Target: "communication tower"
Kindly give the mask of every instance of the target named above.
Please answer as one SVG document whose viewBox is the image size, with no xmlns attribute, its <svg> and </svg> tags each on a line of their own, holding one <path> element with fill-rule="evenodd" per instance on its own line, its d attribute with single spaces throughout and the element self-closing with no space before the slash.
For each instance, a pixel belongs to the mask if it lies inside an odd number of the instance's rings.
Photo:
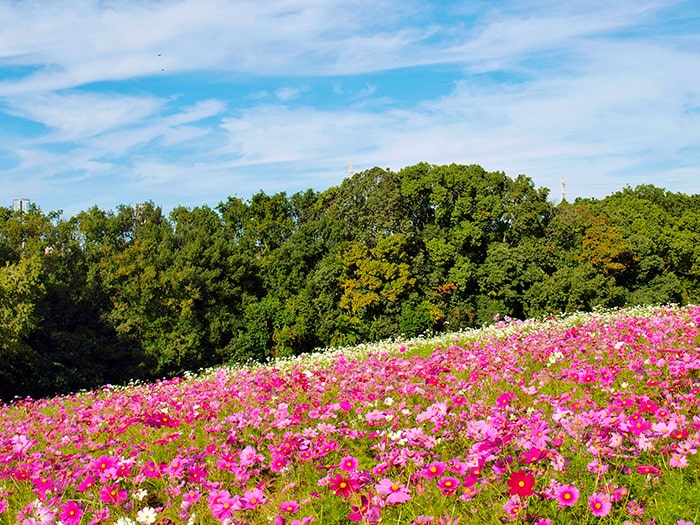
<svg viewBox="0 0 700 525">
<path fill-rule="evenodd" d="M 562 176 L 561 179 L 561 200 L 562 202 L 566 200 L 566 180 L 564 176 Z"/>
</svg>

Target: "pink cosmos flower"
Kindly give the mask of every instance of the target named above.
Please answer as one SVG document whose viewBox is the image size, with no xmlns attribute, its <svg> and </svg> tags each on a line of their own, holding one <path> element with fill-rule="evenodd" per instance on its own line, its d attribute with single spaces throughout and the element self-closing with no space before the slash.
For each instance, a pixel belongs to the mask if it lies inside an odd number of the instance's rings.
<svg viewBox="0 0 700 525">
<path fill-rule="evenodd" d="M 386 502 L 390 504 L 400 504 L 411 500 L 410 491 L 407 487 L 396 483 L 387 478 L 385 478 L 375 485 L 375 489 L 379 495 L 387 496 Z"/>
<path fill-rule="evenodd" d="M 456 478 L 449 476 L 445 476 L 440 479 L 437 484 L 443 495 L 449 495 L 454 493 L 460 485 L 460 481 Z"/>
<path fill-rule="evenodd" d="M 53 490 L 55 488 L 54 483 L 52 479 L 47 477 L 39 477 L 32 480 L 35 487 L 43 493 L 47 491 Z"/>
<path fill-rule="evenodd" d="M 288 463 L 285 457 L 281 456 L 273 456 L 269 466 L 269 469 L 274 472 L 280 472 L 283 468 L 287 466 Z"/>
<path fill-rule="evenodd" d="M 547 444 L 551 439 L 549 436 L 550 430 L 548 427 L 546 422 L 542 421 L 537 421 L 531 429 L 530 434 L 530 438 L 534 447 L 539 448 L 545 448 Z"/>
<path fill-rule="evenodd" d="M 253 509 L 260 505 L 266 504 L 267 499 L 264 495 L 261 489 L 256 488 L 246 492 L 241 499 L 241 502 L 246 509 Z"/>
<path fill-rule="evenodd" d="M 294 500 L 291 500 L 287 501 L 283 501 L 279 506 L 280 511 L 289 513 L 293 513 L 297 512 L 300 508 L 300 505 Z"/>
<path fill-rule="evenodd" d="M 27 452 L 32 446 L 33 442 L 24 435 L 16 435 L 11 438 L 12 446 L 12 450 L 17 454 L 21 455 Z"/>
<path fill-rule="evenodd" d="M 192 483 L 200 483 L 206 479 L 208 474 L 206 466 L 194 465 L 189 468 L 188 473 L 188 481 Z"/>
<path fill-rule="evenodd" d="M 562 484 L 555 489 L 554 494 L 561 508 L 573 506 L 577 502 L 579 498 L 580 492 L 576 487 L 572 485 Z"/>
<path fill-rule="evenodd" d="M 163 412 L 159 413 L 149 414 L 144 417 L 144 423 L 148 426 L 155 428 L 159 428 L 163 427 L 174 428 L 178 427 L 180 425 L 180 421 L 178 419 L 174 418 Z"/>
<path fill-rule="evenodd" d="M 370 498 L 362 494 L 360 504 L 359 506 L 351 505 L 351 511 L 347 516 L 350 521 L 362 521 L 371 525 L 374 525 L 378 523 L 380 516 L 380 510 L 378 506 L 373 504 Z"/>
<path fill-rule="evenodd" d="M 527 451 L 522 452 L 518 457 L 518 461 L 523 464 L 529 464 L 537 462 L 545 456 L 546 449 L 534 447 L 532 447 Z"/>
<path fill-rule="evenodd" d="M 99 474 L 113 468 L 116 469 L 117 463 L 117 459 L 114 457 L 103 455 L 92 463 L 92 468 Z"/>
<path fill-rule="evenodd" d="M 522 510 L 528 506 L 528 501 L 520 498 L 517 494 L 511 496 L 508 501 L 504 504 L 503 509 L 512 517 L 510 518 L 515 518 Z"/>
<path fill-rule="evenodd" d="M 358 467 L 359 463 L 357 459 L 351 456 L 345 456 L 340 462 L 340 467 L 343 471 L 347 472 L 351 472 L 355 471 Z"/>
<path fill-rule="evenodd" d="M 501 394 L 496 400 L 497 406 L 502 408 L 508 406 L 512 400 L 517 398 L 517 396 L 512 392 L 508 392 Z"/>
<path fill-rule="evenodd" d="M 669 461 L 670 465 L 676 468 L 685 468 L 689 465 L 686 455 L 674 453 L 671 457 Z"/>
<path fill-rule="evenodd" d="M 610 513 L 611 509 L 611 504 L 609 496 L 607 494 L 595 493 L 588 497 L 589 507 L 593 515 L 597 517 L 605 517 Z"/>
<path fill-rule="evenodd" d="M 201 493 L 194 490 L 189 491 L 183 494 L 183 500 L 181 503 L 181 509 L 188 512 L 201 497 Z"/>
<path fill-rule="evenodd" d="M 83 512 L 76 502 L 72 500 L 68 500 L 65 504 L 60 505 L 59 510 L 59 515 L 60 519 L 64 524 L 69 525 L 76 525 L 80 522 Z"/>
<path fill-rule="evenodd" d="M 453 473 L 462 476 L 466 475 L 469 471 L 470 467 L 469 463 L 457 460 L 454 460 L 449 463 L 449 470 Z"/>
<path fill-rule="evenodd" d="M 55 513 L 50 507 L 44 506 L 38 502 L 36 502 L 36 506 L 34 506 L 33 511 L 33 518 L 29 518 L 31 525 L 54 525 L 55 521 Z M 31 503 L 29 507 L 31 509 Z"/>
<path fill-rule="evenodd" d="M 160 465 L 149 459 L 146 462 L 143 468 L 143 474 L 148 478 L 159 478 L 162 476 L 161 472 L 165 465 Z"/>
<path fill-rule="evenodd" d="M 116 485 L 105 485 L 99 492 L 100 500 L 104 503 L 119 505 L 127 499 L 127 492 L 125 489 L 121 489 Z"/>
<path fill-rule="evenodd" d="M 626 508 L 627 513 L 631 516 L 642 516 L 646 507 L 640 504 L 636 499 L 632 499 L 627 503 Z"/>
<path fill-rule="evenodd" d="M 329 489 L 334 491 L 336 495 L 341 495 L 347 499 L 351 493 L 356 492 L 359 487 L 359 484 L 357 480 L 353 478 L 346 478 L 341 474 L 337 474 L 330 482 L 328 485 Z"/>
<path fill-rule="evenodd" d="M 110 462 L 101 461 L 94 464 L 98 468 L 94 469 L 98 478 L 101 482 L 110 482 L 116 480 L 118 477 L 118 464 L 115 458 L 107 458 L 104 455 L 103 458 L 105 458 Z"/>
<path fill-rule="evenodd" d="M 290 525 L 308 525 L 313 522 L 315 518 L 312 516 L 308 516 L 298 520 L 296 519 L 292 521 Z"/>
<path fill-rule="evenodd" d="M 240 466 L 248 466 L 254 464 L 263 460 L 263 456 L 257 453 L 256 449 L 251 446 L 247 446 L 239 453 Z"/>
<path fill-rule="evenodd" d="M 218 493 L 217 497 L 209 506 L 213 516 L 222 522 L 232 516 L 233 511 L 237 510 L 241 510 L 241 499 L 238 495 L 230 496 L 227 491 L 222 491 Z"/>
<path fill-rule="evenodd" d="M 442 475 L 445 471 L 447 467 L 446 462 L 434 462 L 425 466 L 422 470 L 418 472 L 418 475 L 423 476 L 427 478 L 436 478 Z"/>
<path fill-rule="evenodd" d="M 643 475 L 649 475 L 660 476 L 662 472 L 659 468 L 653 465 L 644 464 L 636 466 L 636 473 Z"/>
</svg>

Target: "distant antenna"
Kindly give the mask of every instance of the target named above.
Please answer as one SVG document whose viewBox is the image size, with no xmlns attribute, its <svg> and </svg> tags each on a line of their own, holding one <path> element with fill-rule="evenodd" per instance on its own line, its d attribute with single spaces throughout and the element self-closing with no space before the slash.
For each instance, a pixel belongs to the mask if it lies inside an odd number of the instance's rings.
<svg viewBox="0 0 700 525">
<path fill-rule="evenodd" d="M 352 161 L 349 162 L 348 172 L 348 176 L 352 176 L 354 173 Z"/>
<path fill-rule="evenodd" d="M 566 200 L 566 180 L 564 176 L 562 176 L 561 179 L 561 200 L 562 202 Z"/>
</svg>

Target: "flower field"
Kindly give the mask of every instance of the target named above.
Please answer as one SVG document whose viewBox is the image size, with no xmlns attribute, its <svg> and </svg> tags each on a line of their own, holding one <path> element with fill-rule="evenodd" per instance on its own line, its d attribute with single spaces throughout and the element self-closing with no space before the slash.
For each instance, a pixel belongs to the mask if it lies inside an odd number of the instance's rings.
<svg viewBox="0 0 700 525">
<path fill-rule="evenodd" d="M 239 524 L 377 523 L 410 524 L 530 523 L 534 524 L 625 523 L 687 524 L 700 522 L 700 336 L 700 307 L 664 307 L 584 314 L 543 321 L 502 321 L 488 328 L 429 339 L 376 344 L 325 352 L 255 367 L 221 368 L 174 380 L 104 389 L 44 400 L 19 400 L 0 407 L 0 523 L 5 524 Z"/>
</svg>

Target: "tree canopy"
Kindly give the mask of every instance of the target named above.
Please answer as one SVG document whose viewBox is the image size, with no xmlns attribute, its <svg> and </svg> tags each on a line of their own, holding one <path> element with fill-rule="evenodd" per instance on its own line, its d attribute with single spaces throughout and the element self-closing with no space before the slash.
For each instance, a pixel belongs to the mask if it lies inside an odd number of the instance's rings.
<svg viewBox="0 0 700 525">
<path fill-rule="evenodd" d="M 638 303 L 691 303 L 700 300 L 700 196 L 674 193 L 649 185 L 623 189 L 603 199 L 582 199 L 556 204 L 525 175 L 514 178 L 473 165 L 434 165 L 422 163 L 395 171 L 378 168 L 363 171 L 322 192 L 255 194 L 247 201 L 231 196 L 216 207 L 176 208 L 167 215 L 153 201 L 105 211 L 95 207 L 64 220 L 58 212 L 45 213 L 35 207 L 25 213 L 0 207 L 0 397 L 42 396 L 139 378 L 151 379 L 220 364 L 299 354 L 320 347 L 477 326 L 491 322 L 496 315 L 524 318 Z"/>
</svg>

